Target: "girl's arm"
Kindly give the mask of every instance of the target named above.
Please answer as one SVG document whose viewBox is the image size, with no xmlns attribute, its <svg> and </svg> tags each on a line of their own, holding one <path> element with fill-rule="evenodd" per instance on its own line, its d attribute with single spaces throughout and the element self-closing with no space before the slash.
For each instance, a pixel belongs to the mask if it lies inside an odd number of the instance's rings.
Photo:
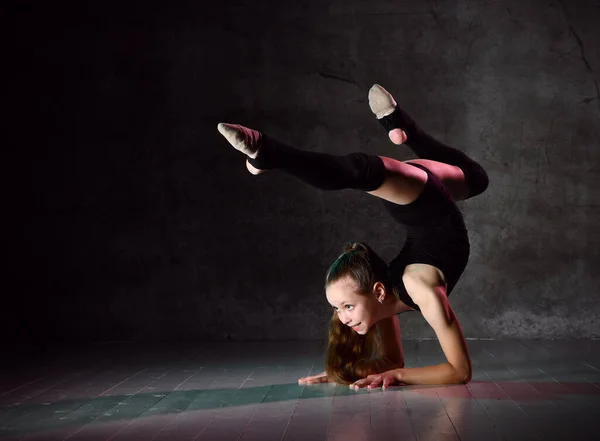
<svg viewBox="0 0 600 441">
<path fill-rule="evenodd" d="M 404 358 L 399 317 L 396 315 L 391 317 L 383 319 L 376 323 L 376 326 L 381 344 L 381 356 L 392 363 L 390 369 L 395 368 L 404 368 Z"/>
<path fill-rule="evenodd" d="M 410 278 L 411 280 L 404 279 L 407 290 L 420 309 L 425 319 L 435 332 L 447 362 L 438 365 L 425 367 L 396 369 L 397 379 L 406 384 L 464 384 L 471 381 L 472 369 L 465 339 L 456 316 L 448 301 L 444 283 L 429 283 L 425 278 Z"/>
</svg>

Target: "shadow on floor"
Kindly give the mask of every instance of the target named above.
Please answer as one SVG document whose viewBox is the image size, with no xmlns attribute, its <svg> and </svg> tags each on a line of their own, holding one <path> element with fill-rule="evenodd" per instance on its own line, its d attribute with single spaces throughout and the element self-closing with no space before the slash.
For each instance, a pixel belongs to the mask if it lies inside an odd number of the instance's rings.
<svg viewBox="0 0 600 441">
<path fill-rule="evenodd" d="M 292 383 L 251 387 L 240 389 L 225 389 L 178 390 L 161 393 L 157 392 L 128 395 L 114 395 L 66 399 L 61 401 L 9 406 L 0 410 L 0 435 L 21 436 L 35 432 L 86 425 L 93 422 L 105 422 L 143 418 L 194 411 L 212 410 L 287 401 L 373 393 L 402 393 L 408 391 L 436 400 L 447 398 L 466 400 L 513 400 L 530 402 L 550 400 L 560 400 L 562 396 L 581 396 L 600 395 L 600 384 L 585 382 L 575 383 L 508 381 L 472 381 L 466 386 L 414 386 L 392 387 L 384 392 L 380 389 L 370 392 L 365 389 L 354 391 L 343 385 L 327 384 L 305 386 Z"/>
</svg>

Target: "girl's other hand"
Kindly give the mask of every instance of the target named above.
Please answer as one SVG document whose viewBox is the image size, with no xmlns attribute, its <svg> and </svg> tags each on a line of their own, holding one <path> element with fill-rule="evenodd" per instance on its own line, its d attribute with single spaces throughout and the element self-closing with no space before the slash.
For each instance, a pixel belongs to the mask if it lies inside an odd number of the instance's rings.
<svg viewBox="0 0 600 441">
<path fill-rule="evenodd" d="M 329 380 L 325 371 L 324 372 L 311 376 L 303 377 L 299 379 L 298 378 L 298 383 L 301 384 L 314 384 L 325 383 L 329 382 Z"/>
<path fill-rule="evenodd" d="M 380 374 L 374 374 L 362 379 L 357 381 L 350 385 L 350 389 L 359 389 L 363 387 L 370 389 L 376 388 L 380 386 L 385 389 L 391 385 L 402 384 L 400 378 L 401 369 L 397 369 L 384 372 Z"/>
</svg>

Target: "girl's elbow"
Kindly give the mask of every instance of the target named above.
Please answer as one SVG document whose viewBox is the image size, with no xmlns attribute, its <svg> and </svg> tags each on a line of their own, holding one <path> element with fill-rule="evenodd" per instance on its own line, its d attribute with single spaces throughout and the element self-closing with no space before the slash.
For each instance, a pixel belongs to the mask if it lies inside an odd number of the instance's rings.
<svg viewBox="0 0 600 441">
<path fill-rule="evenodd" d="M 457 384 L 467 384 L 471 381 L 472 377 L 472 374 L 471 369 L 466 369 L 462 370 L 458 370 L 456 374 L 457 374 Z"/>
<path fill-rule="evenodd" d="M 462 367 L 454 367 L 453 384 L 466 384 L 470 382 L 472 378 L 472 371 L 470 365 Z"/>
</svg>

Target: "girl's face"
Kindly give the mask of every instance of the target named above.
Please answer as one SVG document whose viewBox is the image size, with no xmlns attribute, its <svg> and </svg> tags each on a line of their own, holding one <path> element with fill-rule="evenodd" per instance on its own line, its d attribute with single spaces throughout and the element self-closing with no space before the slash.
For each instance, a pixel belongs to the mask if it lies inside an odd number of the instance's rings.
<svg viewBox="0 0 600 441">
<path fill-rule="evenodd" d="M 358 292 L 356 284 L 351 278 L 343 278 L 328 285 L 326 289 L 326 296 L 328 301 L 337 313 L 338 319 L 345 325 L 349 326 L 356 332 L 362 335 L 366 334 L 369 328 L 376 322 L 375 318 L 378 305 L 375 295 L 366 295 Z"/>
</svg>

